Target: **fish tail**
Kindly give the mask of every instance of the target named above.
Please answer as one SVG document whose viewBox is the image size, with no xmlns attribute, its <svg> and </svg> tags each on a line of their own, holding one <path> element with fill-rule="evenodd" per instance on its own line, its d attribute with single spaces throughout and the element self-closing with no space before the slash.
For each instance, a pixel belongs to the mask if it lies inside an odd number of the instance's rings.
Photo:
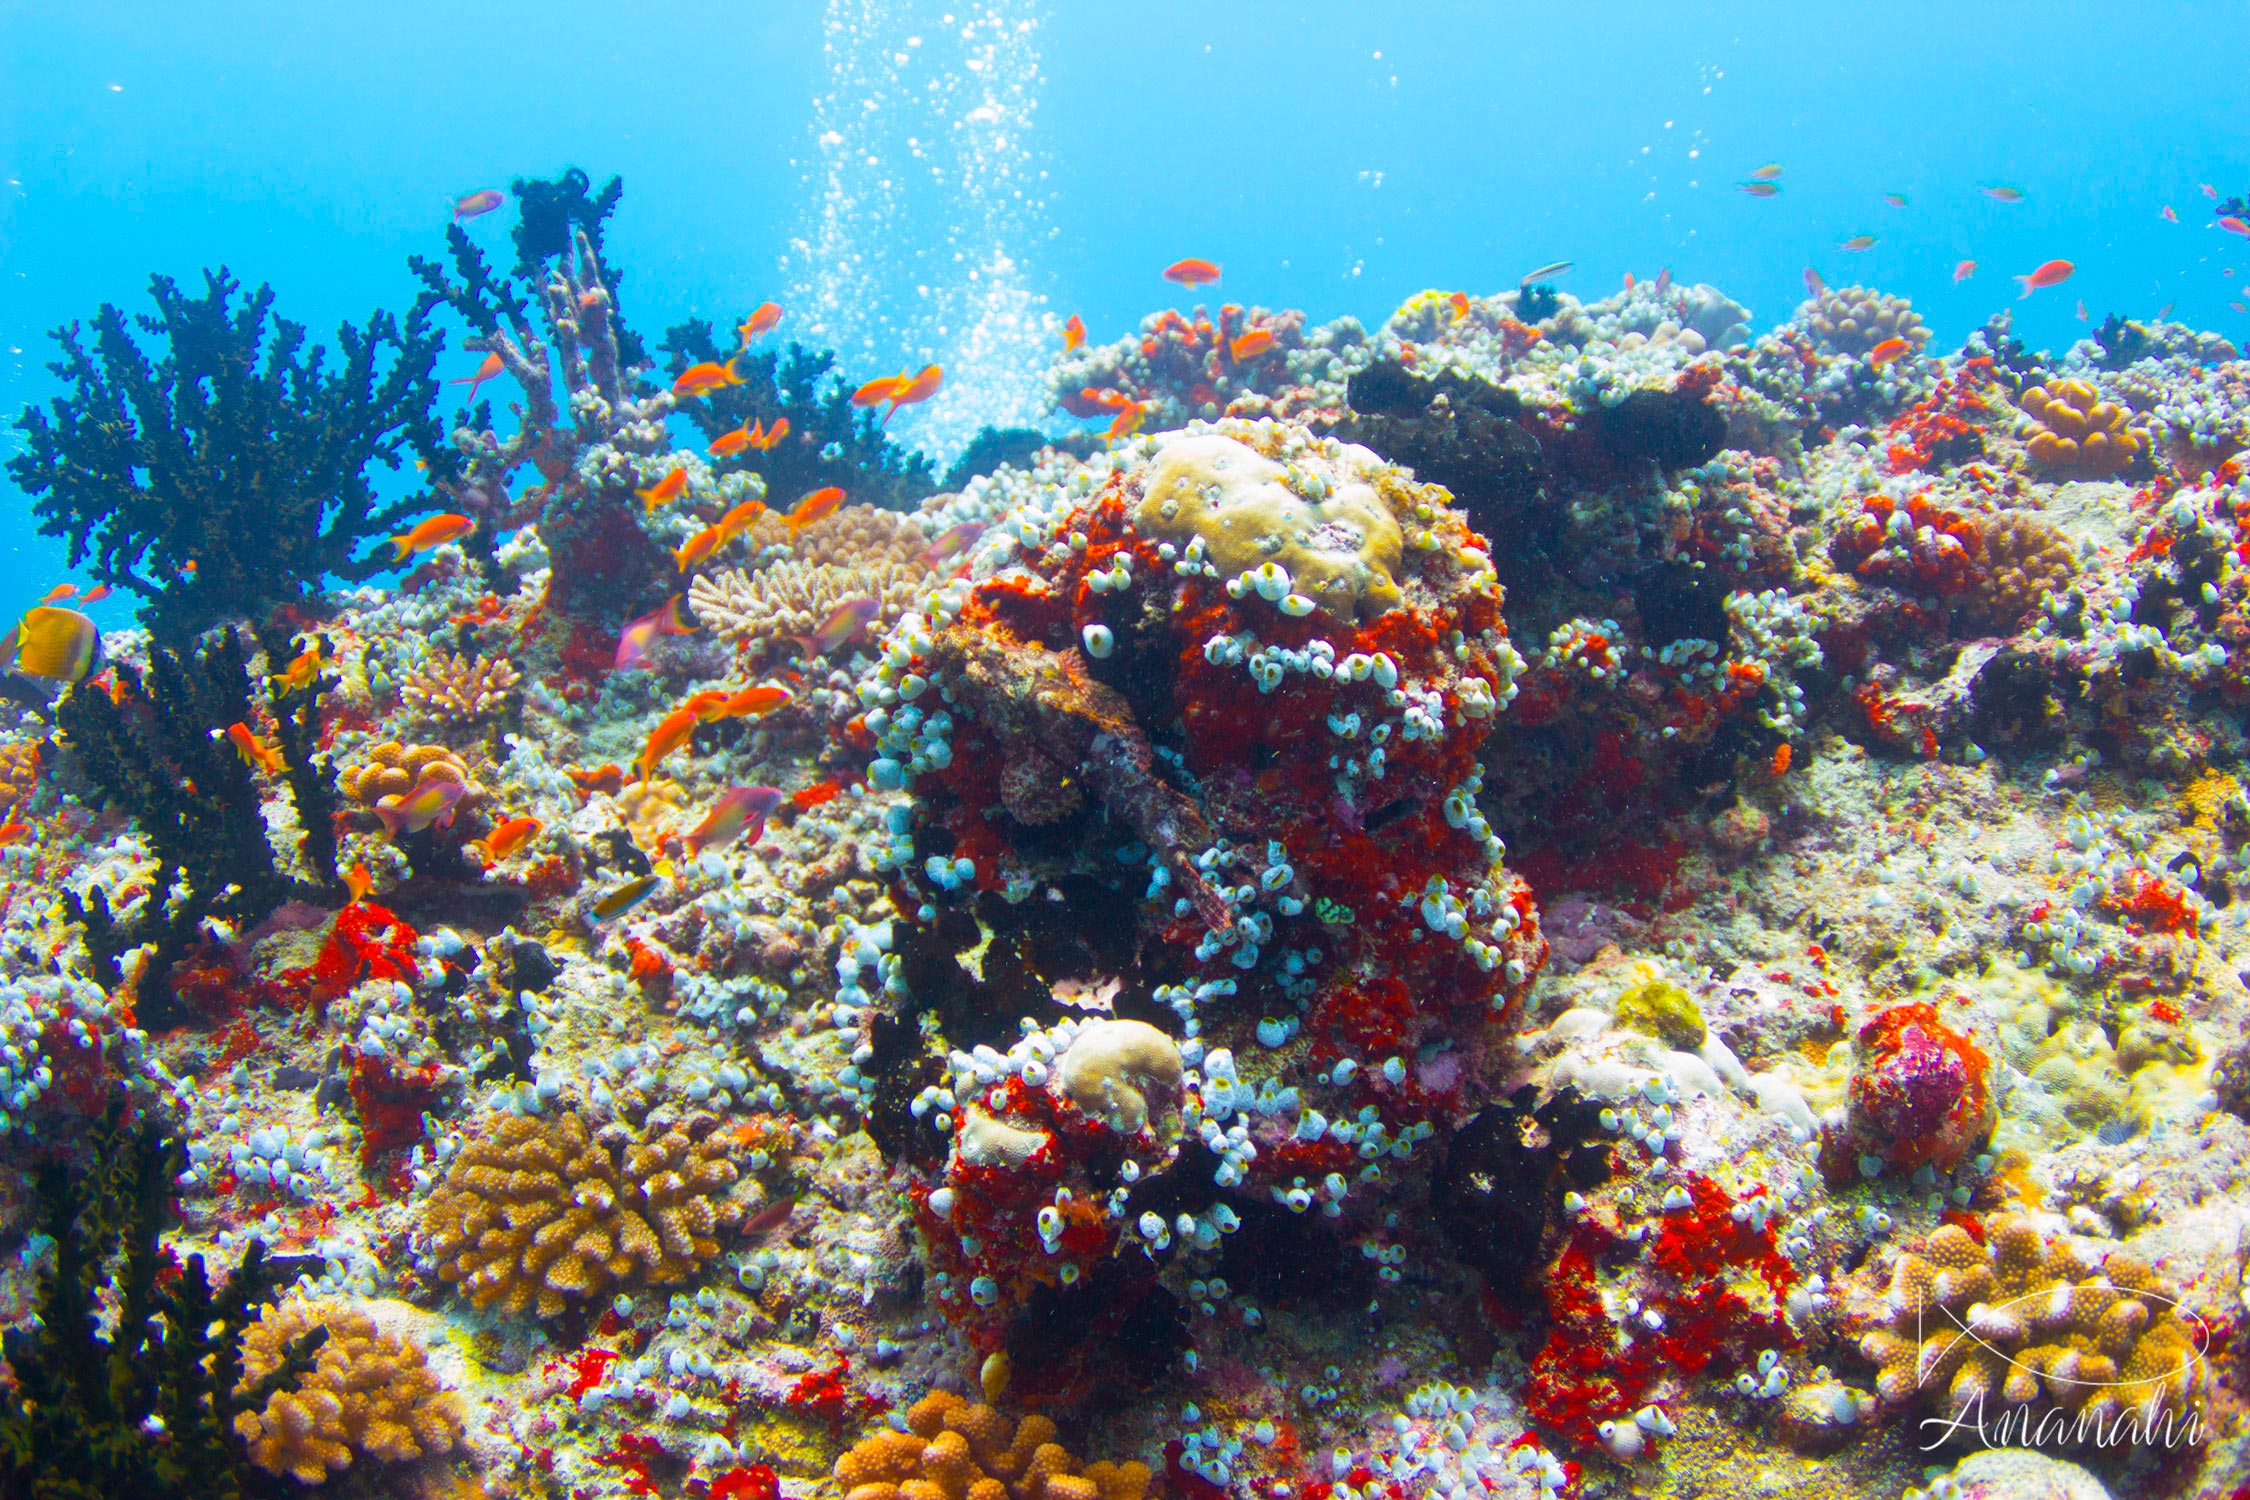
<svg viewBox="0 0 2250 1500">
<path fill-rule="evenodd" d="M 384 826 L 388 836 L 396 838 L 403 829 L 405 818 L 403 811 L 378 805 L 374 810 L 377 816 Z"/>
<path fill-rule="evenodd" d="M 2035 289 L 2033 283 L 2034 277 L 2027 275 L 2018 275 L 2013 278 L 2018 282 L 2020 289 L 2018 301 L 2027 299 Z"/>
<path fill-rule="evenodd" d="M 409 554 L 411 543 L 410 534 L 400 534 L 388 538 L 389 542 L 394 548 L 394 562 L 403 561 Z"/>
</svg>

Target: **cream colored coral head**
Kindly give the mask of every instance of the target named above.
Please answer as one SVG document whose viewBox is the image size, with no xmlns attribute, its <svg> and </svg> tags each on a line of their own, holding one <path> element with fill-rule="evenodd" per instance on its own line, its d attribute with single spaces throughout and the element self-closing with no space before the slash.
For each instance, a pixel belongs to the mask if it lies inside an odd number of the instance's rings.
<svg viewBox="0 0 2250 1500">
<path fill-rule="evenodd" d="M 1311 454 L 1291 467 L 1267 458 L 1239 441 L 1212 433 L 1173 437 L 1156 456 L 1133 522 L 1144 534 L 1182 545 L 1198 537 L 1223 576 L 1233 577 L 1270 562 L 1288 570 L 1295 591 L 1341 620 L 1371 618 L 1400 606 L 1404 600 L 1394 576 L 1404 546 L 1400 524 L 1368 478 L 1383 465 L 1371 451 L 1348 444 L 1333 458 Z"/>
</svg>

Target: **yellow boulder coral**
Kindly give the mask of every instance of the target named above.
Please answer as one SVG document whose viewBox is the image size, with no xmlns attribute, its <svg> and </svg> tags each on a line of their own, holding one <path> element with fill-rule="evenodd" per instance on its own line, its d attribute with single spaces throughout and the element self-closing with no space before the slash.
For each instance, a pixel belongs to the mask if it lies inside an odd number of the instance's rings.
<svg viewBox="0 0 2250 1500">
<path fill-rule="evenodd" d="M 1382 462 L 1366 449 L 1343 445 L 1335 457 L 1307 455 L 1287 466 L 1230 437 L 1207 434 L 1174 438 L 1155 458 L 1133 520 L 1142 533 L 1184 547 L 1197 540 L 1222 577 L 1231 579 L 1269 564 L 1286 571 L 1291 591 L 1343 620 L 1374 617 L 1404 602 L 1395 577 L 1403 549 L 1402 527 L 1369 478 Z"/>
<path fill-rule="evenodd" d="M 2025 435 L 2027 452 L 2034 466 L 2057 475 L 2106 479 L 2122 472 L 2149 447 L 2145 437 L 2127 426 L 2129 415 L 2125 408 L 2102 399 L 2093 386 L 2080 380 L 2064 380 L 2026 390 L 2019 402 L 2030 423 Z"/>
<path fill-rule="evenodd" d="M 311 1369 L 292 1390 L 274 1393 L 259 1410 L 239 1413 L 234 1423 L 259 1468 L 316 1485 L 360 1459 L 383 1462 L 410 1460 L 451 1451 L 462 1435 L 460 1398 L 437 1379 L 419 1346 L 380 1330 L 367 1314 L 355 1308 L 295 1299 L 264 1311 L 243 1337 L 243 1374 L 236 1391 L 246 1391 L 281 1366 L 288 1346 L 317 1327 L 328 1330 Z"/>
<path fill-rule="evenodd" d="M 847 1500 L 1145 1500 L 1153 1475 L 1146 1464 L 1098 1462 L 1084 1467 L 1060 1444 L 1054 1422 L 1034 1413 L 1015 1423 L 988 1405 L 970 1404 L 952 1392 L 934 1391 L 908 1410 L 906 1432 L 885 1430 L 873 1433 L 836 1460 L 833 1477 Z"/>
</svg>

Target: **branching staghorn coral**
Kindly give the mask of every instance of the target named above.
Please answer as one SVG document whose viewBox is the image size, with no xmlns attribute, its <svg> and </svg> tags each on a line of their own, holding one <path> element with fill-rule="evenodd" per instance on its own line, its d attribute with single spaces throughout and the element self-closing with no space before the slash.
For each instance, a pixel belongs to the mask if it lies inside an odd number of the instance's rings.
<svg viewBox="0 0 2250 1500">
<path fill-rule="evenodd" d="M 2118 1252 L 2097 1270 L 2084 1264 L 2066 1241 L 2047 1242 L 2026 1219 L 1991 1220 L 1982 1245 L 1951 1223 L 1931 1233 L 1920 1252 L 1901 1253 L 1883 1272 L 1871 1265 L 1855 1279 L 1853 1316 L 1864 1328 L 1860 1352 L 1880 1369 L 1876 1384 L 1885 1401 L 1903 1405 L 1925 1395 L 1956 1416 L 1982 1411 L 1993 1420 L 2012 1408 L 2061 1418 L 2042 1428 L 2069 1442 L 2102 1446 L 2122 1441 L 2148 1441 L 2166 1419 L 2176 1424 L 2202 1404 L 2207 1375 L 2202 1346 L 2208 1336 L 2144 1262 Z"/>
<path fill-rule="evenodd" d="M 738 1224 L 743 1210 L 728 1194 L 739 1178 L 731 1158 L 733 1143 L 714 1115 L 694 1114 L 681 1121 L 654 1114 L 641 1131 L 620 1122 L 594 1125 L 573 1109 L 550 1118 L 499 1117 L 485 1136 L 464 1148 L 425 1206 L 420 1236 L 441 1277 L 457 1284 L 473 1306 L 549 1317 L 623 1287 L 679 1285 L 718 1252 L 718 1237 Z"/>
<path fill-rule="evenodd" d="M 436 650 L 401 683 L 400 694 L 405 707 L 426 719 L 441 724 L 462 724 L 502 714 L 520 678 L 513 664 L 506 657 L 473 657 Z"/>
<path fill-rule="evenodd" d="M 933 1391 L 908 1410 L 905 1431 L 885 1430 L 871 1434 L 837 1460 L 832 1476 L 847 1500 L 1144 1500 L 1153 1476 L 1147 1464 L 1100 1461 L 1083 1467 L 1058 1441 L 1053 1421 L 1035 1413 L 1013 1423 L 1002 1413 L 945 1391 Z"/>
<path fill-rule="evenodd" d="M 76 322 L 54 332 L 65 357 L 51 367 L 73 391 L 17 418 L 26 449 L 8 462 L 10 476 L 33 498 L 42 534 L 68 538 L 73 568 L 91 558 L 94 578 L 142 596 L 144 623 L 178 643 L 217 621 L 304 599 L 330 575 L 356 581 L 387 567 L 388 554 L 360 555 L 361 545 L 427 505 L 417 496 L 379 507 L 367 470 L 378 462 L 396 471 L 418 456 L 441 485 L 457 466 L 432 415 L 439 389 L 432 369 L 444 342 L 419 301 L 403 322 L 380 310 L 363 327 L 338 326 L 339 362 L 329 368 L 322 345 L 305 352 L 306 329 L 284 318 L 267 322 L 274 294 L 263 286 L 236 304 L 239 284 L 223 269 L 204 272 L 205 294 L 191 297 L 167 276 L 151 277 L 157 315 L 136 320 L 169 347 L 154 364 L 131 335 L 124 313 L 106 302 L 94 318 L 94 349 L 84 347 Z"/>
<path fill-rule="evenodd" d="M 779 514 L 770 510 L 759 518 L 749 534 L 757 547 L 788 546 L 799 561 L 840 566 L 892 563 L 927 567 L 921 560 L 930 540 L 912 518 L 871 505 L 844 505 L 827 518 L 804 528 L 793 540 Z M 792 498 L 785 492 L 770 492 L 784 509 Z"/>
<path fill-rule="evenodd" d="M 459 1398 L 438 1381 L 419 1347 L 382 1330 L 361 1310 L 299 1299 L 266 1308 L 243 1335 L 243 1369 L 237 1395 L 256 1390 L 314 1330 L 323 1332 L 311 1370 L 298 1377 L 294 1390 L 270 1393 L 260 1408 L 238 1412 L 233 1423 L 257 1467 L 314 1486 L 361 1458 L 380 1462 L 405 1461 L 450 1451 L 461 1438 L 462 1416 Z"/>
</svg>

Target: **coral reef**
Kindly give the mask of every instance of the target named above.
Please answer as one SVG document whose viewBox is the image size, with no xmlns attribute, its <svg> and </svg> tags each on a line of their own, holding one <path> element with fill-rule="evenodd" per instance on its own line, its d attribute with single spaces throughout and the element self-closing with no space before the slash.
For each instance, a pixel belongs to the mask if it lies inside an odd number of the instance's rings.
<svg viewBox="0 0 2250 1500">
<path fill-rule="evenodd" d="M 639 1131 L 617 1121 L 594 1126 L 575 1110 L 548 1120 L 503 1116 L 458 1155 L 422 1213 L 421 1240 L 440 1277 L 458 1284 L 471 1305 L 550 1317 L 621 1288 L 678 1284 L 718 1252 L 718 1237 L 740 1220 L 741 1209 L 728 1192 L 739 1179 L 720 1120 L 704 1113 L 676 1121 L 653 1115 Z"/>
<path fill-rule="evenodd" d="M 809 637 L 841 605 L 856 599 L 875 599 L 880 607 L 870 623 L 870 630 L 894 624 L 920 601 L 922 582 L 929 571 L 918 562 L 876 560 L 830 563 L 791 559 L 775 563 L 751 574 L 736 569 L 694 578 L 688 600 L 696 617 L 719 638 L 733 644 L 744 661 L 758 661 L 785 651 L 802 651 L 798 638 Z"/>
<path fill-rule="evenodd" d="M 317 1347 L 311 1367 L 298 1375 L 292 1389 L 269 1393 L 262 1407 L 237 1413 L 233 1422 L 257 1467 L 314 1486 L 359 1460 L 385 1463 L 449 1452 L 461 1438 L 462 1417 L 458 1398 L 438 1384 L 420 1347 L 383 1330 L 362 1310 L 295 1299 L 265 1309 L 242 1333 L 240 1395 L 270 1386 L 267 1378 L 289 1363 L 293 1349 Z"/>
</svg>

